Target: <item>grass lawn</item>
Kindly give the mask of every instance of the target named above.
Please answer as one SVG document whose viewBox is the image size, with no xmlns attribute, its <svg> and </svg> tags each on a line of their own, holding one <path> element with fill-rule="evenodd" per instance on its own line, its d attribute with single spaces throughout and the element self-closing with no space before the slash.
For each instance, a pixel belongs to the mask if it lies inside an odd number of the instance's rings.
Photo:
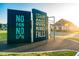
<svg viewBox="0 0 79 59">
<path fill-rule="evenodd" d="M 40 52 L 32 53 L 0 53 L 0 56 L 75 56 L 77 52 L 73 51 L 59 51 L 55 52 L 46 52 L 38 53 Z"/>
<path fill-rule="evenodd" d="M 0 31 L 0 41 L 8 40 L 7 39 L 7 31 Z"/>
<path fill-rule="evenodd" d="M 74 42 L 79 42 L 79 38 L 66 38 L 69 40 L 76 41 Z"/>
</svg>

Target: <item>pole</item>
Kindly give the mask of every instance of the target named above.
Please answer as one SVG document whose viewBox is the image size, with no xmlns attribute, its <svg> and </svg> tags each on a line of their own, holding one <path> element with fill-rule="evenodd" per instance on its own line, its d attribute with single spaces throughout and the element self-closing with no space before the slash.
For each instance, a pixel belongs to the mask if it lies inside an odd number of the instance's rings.
<svg viewBox="0 0 79 59">
<path fill-rule="evenodd" d="M 53 18 L 54 30 L 53 28 L 54 34 L 54 41 L 55 39 L 55 16 L 52 16 L 47 18 Z M 51 34 L 50 35 L 51 37 Z"/>
<path fill-rule="evenodd" d="M 55 17 L 53 15 L 54 23 L 54 41 L 55 39 Z"/>
</svg>

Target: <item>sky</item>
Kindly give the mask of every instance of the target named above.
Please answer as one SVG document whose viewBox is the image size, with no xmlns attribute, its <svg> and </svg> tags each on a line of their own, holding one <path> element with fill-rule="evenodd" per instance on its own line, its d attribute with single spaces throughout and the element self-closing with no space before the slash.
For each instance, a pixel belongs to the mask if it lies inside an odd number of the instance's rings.
<svg viewBox="0 0 79 59">
<path fill-rule="evenodd" d="M 79 4 L 65 3 L 0 3 L 0 22 L 8 23 L 7 22 L 7 9 L 13 9 L 27 11 L 32 11 L 32 7 L 33 8 L 46 12 L 49 17 L 51 16 L 55 16 L 55 21 L 57 21 L 63 18 L 64 19 L 72 22 L 79 27 Z"/>
</svg>

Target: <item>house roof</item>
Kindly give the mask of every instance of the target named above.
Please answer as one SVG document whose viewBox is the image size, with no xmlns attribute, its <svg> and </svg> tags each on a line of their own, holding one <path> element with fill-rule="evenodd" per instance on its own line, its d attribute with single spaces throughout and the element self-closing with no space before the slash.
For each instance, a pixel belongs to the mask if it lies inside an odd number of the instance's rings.
<svg viewBox="0 0 79 59">
<path fill-rule="evenodd" d="M 70 26 L 75 25 L 73 23 L 64 19 L 61 19 L 54 24 L 59 26 L 60 25 L 64 25 L 64 27 L 66 23 L 67 24 Z"/>
</svg>

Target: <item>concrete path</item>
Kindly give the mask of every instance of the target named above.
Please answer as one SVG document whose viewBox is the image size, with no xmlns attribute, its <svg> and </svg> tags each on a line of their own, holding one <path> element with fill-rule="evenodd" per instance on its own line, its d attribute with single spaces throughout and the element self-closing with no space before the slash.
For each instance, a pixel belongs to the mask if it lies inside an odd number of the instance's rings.
<svg viewBox="0 0 79 59">
<path fill-rule="evenodd" d="M 57 38 L 59 39 L 54 40 L 56 41 L 52 40 L 48 40 L 50 41 L 45 45 L 41 46 L 37 48 L 35 48 L 31 50 L 29 50 L 29 52 L 32 51 L 30 52 L 35 51 L 50 51 L 55 50 L 68 49 L 72 50 L 79 51 L 79 43 L 73 41 L 61 39 Z"/>
<path fill-rule="evenodd" d="M 28 45 L 27 44 L 22 46 L 10 49 L 2 51 L 5 52 L 32 52 L 45 51 L 51 51 L 55 50 L 68 49 L 72 50 L 79 51 L 79 42 L 73 42 L 75 41 L 66 40 L 57 38 L 54 40 L 52 39 L 48 41 L 44 40 L 46 41 L 42 41 L 38 42 Z"/>
<path fill-rule="evenodd" d="M 55 36 L 57 37 L 65 39 L 68 38 L 79 38 L 79 33 L 74 33 L 76 32 L 69 34 L 68 35 L 60 36 Z"/>
<path fill-rule="evenodd" d="M 48 41 L 46 40 L 38 42 L 37 42 L 30 44 L 25 44 L 21 46 L 16 47 L 14 48 L 6 49 L 0 52 L 32 52 L 45 51 L 49 51 L 58 50 L 67 49 L 72 50 L 79 51 L 79 42 L 77 42 L 65 39 L 65 38 L 70 37 L 74 37 L 72 36 L 78 34 L 76 33 L 74 34 L 69 34 L 65 36 L 60 37 L 56 37 L 55 41 L 54 39 L 49 39 Z"/>
</svg>

